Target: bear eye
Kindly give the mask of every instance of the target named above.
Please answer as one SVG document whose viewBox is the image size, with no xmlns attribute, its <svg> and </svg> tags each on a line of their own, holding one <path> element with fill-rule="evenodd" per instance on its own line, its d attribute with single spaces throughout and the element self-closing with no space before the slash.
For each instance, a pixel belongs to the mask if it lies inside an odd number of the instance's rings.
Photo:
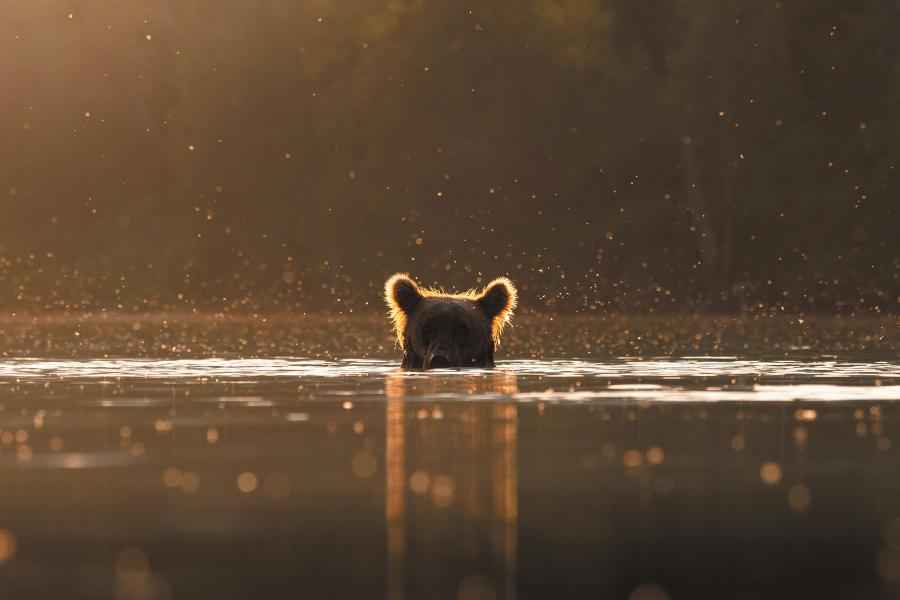
<svg viewBox="0 0 900 600">
<path fill-rule="evenodd" d="M 433 331 L 433 327 L 429 324 L 425 324 L 422 329 L 421 333 L 423 341 L 427 343 L 431 338 Z"/>
</svg>

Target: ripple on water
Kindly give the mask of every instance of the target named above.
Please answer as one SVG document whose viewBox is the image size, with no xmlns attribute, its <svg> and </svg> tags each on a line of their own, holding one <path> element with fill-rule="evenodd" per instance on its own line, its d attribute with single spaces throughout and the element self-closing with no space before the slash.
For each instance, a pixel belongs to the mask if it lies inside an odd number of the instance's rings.
<svg viewBox="0 0 900 600">
<path fill-rule="evenodd" d="M 6 455 L 0 456 L 0 467 L 21 467 L 26 466 L 32 469 L 103 469 L 121 467 L 133 467 L 138 459 L 127 454 L 111 452 L 66 452 L 64 453 L 49 453 L 35 454 L 24 461 L 16 456 Z"/>
<path fill-rule="evenodd" d="M 212 358 L 175 360 L 133 359 L 54 360 L 20 359 L 0 361 L 0 384 L 44 382 L 106 384 L 116 382 L 145 383 L 157 386 L 172 383 L 224 383 L 245 386 L 290 382 L 319 384 L 316 394 L 320 398 L 365 395 L 391 382 L 406 382 L 405 398 L 439 398 L 574 401 L 652 400 L 661 401 L 881 400 L 900 400 L 900 364 L 891 361 L 805 360 L 798 359 L 758 360 L 729 357 L 640 360 L 628 358 L 599 362 L 575 360 L 514 360 L 501 362 L 495 370 L 445 370 L 426 372 L 401 371 L 395 361 L 374 359 L 325 361 L 295 358 L 249 359 Z M 158 405 L 171 400 L 150 395 L 144 397 L 84 399 L 88 402 L 103 407 L 131 408 Z M 216 403 L 262 407 L 273 406 L 269 399 L 253 393 L 215 396 Z M 515 385 L 492 389 L 482 383 L 497 375 L 513 378 Z M 428 389 L 427 383 L 472 382 L 469 388 Z"/>
<path fill-rule="evenodd" d="M 579 402 L 643 400 L 657 402 L 688 402 L 809 401 L 871 401 L 900 400 L 900 385 L 880 386 L 846 385 L 825 384 L 819 385 L 804 385 L 756 385 L 748 389 L 739 389 L 714 387 L 705 389 L 689 389 L 677 387 L 646 389 L 619 389 L 583 391 L 555 391 L 524 393 L 516 394 L 516 398 L 523 401 L 575 401 Z"/>
</svg>

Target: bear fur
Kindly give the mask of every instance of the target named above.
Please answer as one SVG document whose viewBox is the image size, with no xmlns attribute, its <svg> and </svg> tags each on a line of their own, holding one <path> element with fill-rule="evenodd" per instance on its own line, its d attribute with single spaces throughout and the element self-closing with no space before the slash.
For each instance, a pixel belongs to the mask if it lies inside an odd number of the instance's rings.
<svg viewBox="0 0 900 600">
<path fill-rule="evenodd" d="M 458 293 L 447 293 L 441 290 L 420 287 L 408 274 L 398 273 L 388 279 L 385 285 L 385 298 L 400 348 L 404 354 L 402 368 L 414 369 L 474 367 L 489 368 L 494 366 L 494 352 L 504 328 L 510 321 L 517 302 L 517 292 L 511 281 L 504 277 L 497 278 L 486 285 L 480 293 L 473 290 Z"/>
</svg>

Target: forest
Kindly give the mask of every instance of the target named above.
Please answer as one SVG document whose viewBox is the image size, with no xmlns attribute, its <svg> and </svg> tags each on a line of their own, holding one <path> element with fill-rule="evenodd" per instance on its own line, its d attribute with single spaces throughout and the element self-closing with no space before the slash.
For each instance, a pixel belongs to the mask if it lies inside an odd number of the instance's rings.
<svg viewBox="0 0 900 600">
<path fill-rule="evenodd" d="M 738 0 L 526 0 L 477 3 L 412 0 L 328 2 L 324 0 L 236 2 L 157 0 L 54 1 L 6 5 L 0 25 L 0 132 L 0 192 L 6 212 L 0 223 L 0 309 L 14 313 L 53 311 L 382 311 L 380 288 L 389 274 L 407 270 L 424 283 L 463 290 L 504 274 L 518 283 L 523 308 L 561 312 L 896 313 L 900 304 L 900 206 L 897 168 L 900 155 L 900 4 L 885 0 L 746 1 Z"/>
</svg>

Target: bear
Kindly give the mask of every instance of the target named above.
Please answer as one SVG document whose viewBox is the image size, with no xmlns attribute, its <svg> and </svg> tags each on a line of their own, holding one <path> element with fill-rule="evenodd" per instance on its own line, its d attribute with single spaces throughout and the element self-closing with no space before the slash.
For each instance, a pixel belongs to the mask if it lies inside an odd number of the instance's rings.
<svg viewBox="0 0 900 600">
<path fill-rule="evenodd" d="M 504 328 L 510 321 L 517 302 L 517 290 L 509 279 L 501 276 L 487 284 L 480 293 L 473 290 L 458 293 L 447 293 L 438 289 L 421 288 L 407 273 L 397 273 L 388 279 L 385 285 L 385 298 L 399 347 L 404 353 L 402 365 L 403 369 L 422 369 L 471 367 L 494 368 L 494 352 Z"/>
</svg>

